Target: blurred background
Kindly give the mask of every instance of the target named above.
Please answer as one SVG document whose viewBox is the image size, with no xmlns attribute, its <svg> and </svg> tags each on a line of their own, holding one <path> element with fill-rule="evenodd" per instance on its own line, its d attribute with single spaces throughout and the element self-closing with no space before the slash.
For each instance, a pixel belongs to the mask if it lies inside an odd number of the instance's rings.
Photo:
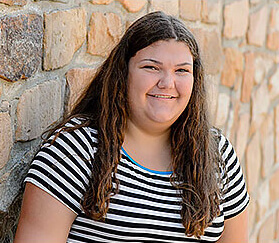
<svg viewBox="0 0 279 243">
<path fill-rule="evenodd" d="M 160 10 L 180 18 L 196 36 L 200 45 L 205 66 L 208 86 L 212 123 L 221 129 L 234 145 L 243 168 L 251 198 L 249 209 L 249 228 L 250 242 L 279 242 L 279 0 L 273 0 L 87 0 L 55 0 L 51 1 L 37 0 L 0 0 L 0 210 L 5 213 L 18 191 L 29 164 L 41 141 L 40 136 L 46 128 L 61 117 L 63 113 L 69 111 L 82 90 L 90 83 L 95 71 L 125 30 L 128 25 L 141 16 L 151 11 Z"/>
</svg>

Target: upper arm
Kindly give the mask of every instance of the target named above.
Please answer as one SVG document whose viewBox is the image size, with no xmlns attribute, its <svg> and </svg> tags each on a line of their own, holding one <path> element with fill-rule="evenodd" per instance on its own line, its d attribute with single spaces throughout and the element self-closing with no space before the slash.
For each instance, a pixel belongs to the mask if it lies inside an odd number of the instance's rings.
<svg viewBox="0 0 279 243">
<path fill-rule="evenodd" d="M 233 242 L 238 243 L 247 243 L 248 241 L 248 210 L 246 209 L 238 215 L 225 221 L 225 224 L 223 233 L 221 237 L 217 242 L 220 243 L 229 243 Z"/>
<path fill-rule="evenodd" d="M 226 243 L 233 242 L 248 242 L 248 228 L 247 224 L 248 219 L 247 206 L 249 202 L 249 196 L 247 191 L 243 173 L 242 174 L 242 169 L 236 154 L 232 145 L 223 135 L 221 135 L 220 148 L 221 155 L 225 163 L 226 167 L 226 176 L 225 185 L 222 197 L 222 203 L 224 216 L 225 220 L 224 227 L 224 231 L 221 238 L 218 242 Z"/>
<path fill-rule="evenodd" d="M 22 205 L 22 209 L 16 234 L 14 243 L 37 242 L 43 243 L 46 242 L 51 242 L 55 243 L 66 242 L 70 228 L 76 216 L 76 214 L 56 199 L 49 194 L 45 192 L 31 183 L 27 183 L 26 186 Z"/>
</svg>

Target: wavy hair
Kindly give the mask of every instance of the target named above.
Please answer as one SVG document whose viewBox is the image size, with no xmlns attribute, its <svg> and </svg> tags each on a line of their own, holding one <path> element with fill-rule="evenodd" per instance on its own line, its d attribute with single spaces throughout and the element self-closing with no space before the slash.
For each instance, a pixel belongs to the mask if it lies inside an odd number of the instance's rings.
<svg viewBox="0 0 279 243">
<path fill-rule="evenodd" d="M 204 234 L 205 229 L 219 213 L 219 206 L 221 195 L 220 176 L 215 176 L 220 172 L 220 162 L 223 166 L 218 150 L 217 136 L 210 131 L 211 127 L 209 121 L 203 65 L 201 61 L 199 47 L 194 37 L 181 21 L 160 11 L 150 13 L 140 18 L 131 25 L 107 58 L 99 68 L 88 88 L 81 96 L 71 112 L 65 117 L 62 122 L 49 132 L 47 139 L 59 128 L 56 138 L 62 130 L 69 131 L 82 127 L 89 126 L 98 129 L 98 149 L 94 157 L 94 163 L 92 163 L 92 177 L 81 204 L 86 215 L 96 220 L 102 220 L 108 211 L 111 196 L 119 192 L 119 182 L 116 176 L 117 172 L 117 166 L 121 158 L 120 150 L 124 140 L 127 121 L 129 115 L 128 94 L 127 90 L 128 64 L 131 57 L 135 56 L 138 51 L 158 41 L 174 39 L 184 43 L 188 46 L 193 57 L 193 69 L 194 81 L 192 94 L 187 107 L 171 127 L 170 141 L 172 159 L 171 163 L 173 171 L 170 180 L 181 198 L 181 220 L 187 236 L 199 237 Z M 82 120 L 82 124 L 70 128 L 64 126 L 72 117 L 87 118 Z M 113 182 L 117 184 L 113 188 Z"/>
<path fill-rule="evenodd" d="M 82 205 L 86 214 L 96 220 L 102 220 L 107 212 L 109 207 L 110 197 L 118 192 L 119 184 L 116 175 L 118 163 L 121 157 L 120 151 L 124 140 L 126 126 L 129 113 L 127 88 L 128 64 L 130 59 L 140 50 L 158 41 L 174 39 L 183 42 L 188 46 L 193 57 L 193 67 L 194 83 L 191 97 L 186 108 L 177 120 L 171 127 L 171 147 L 173 172 L 170 179 L 173 186 L 177 188 L 178 192 L 182 199 L 181 206 L 181 217 L 186 235 L 199 237 L 204 234 L 205 229 L 219 213 L 220 187 L 216 174 L 219 170 L 218 165 L 221 160 L 218 151 L 218 144 L 210 128 L 203 66 L 198 45 L 194 37 L 181 21 L 174 17 L 167 15 L 162 12 L 152 12 L 135 21 L 127 30 L 119 42 L 98 70 L 91 84 L 87 90 L 80 98 L 70 115 L 63 124 L 73 117 L 84 117 L 88 119 L 80 126 L 90 126 L 98 129 L 98 148 L 92 170 L 92 179 L 84 197 Z M 117 188 L 112 187 L 114 181 Z"/>
</svg>

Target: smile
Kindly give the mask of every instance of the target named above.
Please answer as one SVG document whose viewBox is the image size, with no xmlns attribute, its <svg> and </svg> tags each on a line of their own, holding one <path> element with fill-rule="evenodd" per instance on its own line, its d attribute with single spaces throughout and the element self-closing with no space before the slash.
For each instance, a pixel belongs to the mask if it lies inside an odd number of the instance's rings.
<svg viewBox="0 0 279 243">
<path fill-rule="evenodd" d="M 147 95 L 153 97 L 157 98 L 168 99 L 172 99 L 177 98 L 175 96 L 167 95 L 157 95 L 153 94 L 155 95 L 151 94 L 149 94 Z"/>
</svg>

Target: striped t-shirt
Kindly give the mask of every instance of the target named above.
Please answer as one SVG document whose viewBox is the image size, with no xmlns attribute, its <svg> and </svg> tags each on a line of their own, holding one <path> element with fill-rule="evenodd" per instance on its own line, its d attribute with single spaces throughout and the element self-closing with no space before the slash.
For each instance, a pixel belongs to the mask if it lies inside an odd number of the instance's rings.
<svg viewBox="0 0 279 243">
<path fill-rule="evenodd" d="M 222 135 L 220 135 L 219 150 L 226 164 L 228 180 L 228 184 L 220 208 L 220 214 L 205 231 L 204 235 L 199 239 L 192 237 L 187 237 L 184 232 L 184 228 L 181 222 L 180 209 L 180 199 L 175 188 L 170 183 L 171 172 L 152 171 L 142 166 L 135 161 L 122 149 L 122 157 L 117 168 L 116 177 L 120 180 L 119 193 L 111 198 L 108 212 L 104 222 L 95 221 L 84 214 L 80 204 L 91 177 L 91 167 L 94 162 L 94 155 L 97 149 L 97 131 L 88 127 L 83 127 L 70 132 L 62 132 L 51 146 L 52 137 L 42 147 L 33 160 L 25 182 L 30 182 L 47 192 L 78 215 L 73 223 L 69 233 L 67 242 L 152 242 L 213 242 L 219 240 L 224 228 L 224 221 L 242 212 L 247 206 L 249 199 L 240 165 L 233 148 L 229 141 Z M 65 126 L 73 126 L 79 123 L 78 119 L 73 119 Z"/>
</svg>

